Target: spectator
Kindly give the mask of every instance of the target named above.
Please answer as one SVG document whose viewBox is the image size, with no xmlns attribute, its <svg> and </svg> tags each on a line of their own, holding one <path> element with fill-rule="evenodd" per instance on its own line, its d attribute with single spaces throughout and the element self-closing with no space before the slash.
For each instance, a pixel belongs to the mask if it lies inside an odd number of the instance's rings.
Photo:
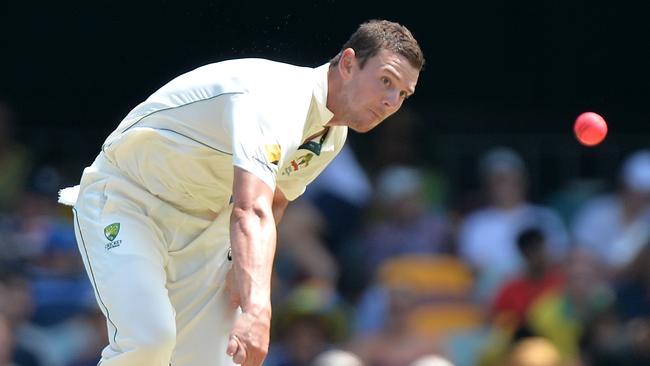
<svg viewBox="0 0 650 366">
<path fill-rule="evenodd" d="M 100 331 L 89 322 L 88 314 L 98 311 L 95 307 L 81 310 L 65 321 L 47 327 L 36 324 L 30 320 L 35 308 L 31 288 L 31 284 L 20 268 L 16 269 L 4 265 L 0 274 L 0 313 L 4 313 L 13 333 L 15 341 L 16 359 L 17 363 L 26 366 L 65 366 L 87 352 L 88 348 L 97 343 L 98 338 L 107 336 L 105 328 Z"/>
<path fill-rule="evenodd" d="M 405 254 L 440 254 L 452 252 L 450 244 L 450 234 L 446 219 L 443 215 L 433 211 L 427 204 L 424 194 L 424 181 L 422 172 L 414 167 L 401 165 L 388 167 L 381 172 L 378 178 L 376 196 L 378 211 L 374 222 L 370 223 L 363 233 L 361 241 L 367 264 L 366 270 L 369 277 L 373 274 L 382 263 L 388 259 Z"/>
<path fill-rule="evenodd" d="M 621 277 L 615 284 L 617 311 L 623 321 L 630 321 L 635 319 L 646 318 L 650 319 L 650 240 L 648 240 L 636 257 L 625 269 Z"/>
<path fill-rule="evenodd" d="M 94 303 L 94 294 L 89 281 L 83 270 L 83 263 L 79 255 L 73 229 L 68 217 L 62 217 L 55 199 L 60 183 L 60 178 L 55 169 L 45 166 L 36 170 L 32 176 L 30 185 L 26 190 L 16 210 L 8 231 L 7 250 L 4 257 L 17 261 L 25 262 L 24 274 L 29 277 L 29 284 L 35 313 L 31 314 L 31 321 L 45 327 L 59 323 L 71 318 L 87 308 L 89 303 Z"/>
<path fill-rule="evenodd" d="M 359 227 L 362 213 L 371 195 L 371 188 L 367 176 L 357 161 L 352 149 L 346 145 L 332 162 L 310 186 L 305 195 L 288 207 L 279 227 L 279 238 L 276 268 L 279 278 L 289 286 L 302 281 L 306 278 L 313 278 L 329 282 L 335 287 L 339 279 L 344 291 L 354 279 L 349 277 L 347 272 L 342 272 L 348 264 L 347 259 L 353 257 L 349 251 L 353 249 L 346 245 L 349 239 Z"/>
<path fill-rule="evenodd" d="M 546 338 L 555 346 L 564 361 L 569 362 L 577 362 L 580 358 L 580 341 L 590 324 L 603 315 L 611 305 L 613 300 L 612 292 L 599 270 L 600 265 L 596 257 L 585 251 L 578 249 L 570 253 L 564 266 L 566 278 L 565 285 L 558 287 L 547 292 L 530 305 L 526 321 L 526 325 L 532 334 Z"/>
<path fill-rule="evenodd" d="M 311 280 L 296 287 L 288 294 L 285 300 L 276 307 L 273 326 L 274 335 L 268 358 L 265 362 L 265 366 L 309 366 L 318 355 L 344 340 L 347 336 L 347 309 L 340 297 L 329 284 Z"/>
<path fill-rule="evenodd" d="M 641 150 L 626 158 L 622 166 L 619 176 L 619 187 L 617 191 L 611 194 L 607 194 L 594 198 L 586 203 L 579 211 L 574 220 L 573 233 L 578 246 L 582 247 L 598 256 L 612 276 L 632 260 L 650 236 L 650 150 Z"/>
<path fill-rule="evenodd" d="M 422 356 L 438 351 L 438 345 L 436 341 L 416 332 L 410 327 L 409 320 L 410 313 L 415 310 L 417 303 L 417 297 L 407 289 L 395 287 L 389 290 L 388 294 L 389 300 L 389 306 L 386 325 L 376 333 L 366 334 L 360 334 L 351 342 L 351 348 L 368 366 L 400 366 L 407 365 Z"/>
<path fill-rule="evenodd" d="M 525 322 L 528 310 L 531 304 L 544 293 L 564 285 L 564 275 L 556 268 L 552 268 L 547 256 L 544 235 L 539 229 L 531 228 L 520 233 L 517 238 L 517 246 L 525 263 L 523 273 L 505 283 L 498 292 L 492 305 L 492 311 L 495 317 L 509 317 L 516 327 Z"/>
<path fill-rule="evenodd" d="M 456 337 L 461 333 L 467 333 L 481 326 L 482 314 L 470 300 L 473 280 L 470 269 L 456 258 L 449 256 L 440 256 L 404 255 L 384 262 L 377 273 L 375 282 L 364 295 L 357 309 L 356 325 L 357 331 L 351 347 L 368 365 L 406 365 L 425 355 L 429 355 L 433 352 L 451 351 L 452 344 L 468 346 L 471 342 Z M 475 351 L 466 347 L 463 351 L 467 354 Z"/>
<path fill-rule="evenodd" d="M 55 325 L 72 318 L 94 306 L 94 293 L 87 277 L 83 270 L 83 264 L 79 255 L 73 232 L 70 226 L 55 221 L 50 223 L 42 252 L 30 259 L 29 273 L 34 300 L 35 310 L 32 319 L 35 323 L 45 326 Z"/>
<path fill-rule="evenodd" d="M 6 339 L 6 344 L 0 346 L 0 365 L 4 365 L 3 361 L 6 361 L 6 353 L 9 352 L 9 359 L 12 359 L 17 365 L 24 366 L 35 366 L 46 365 L 42 362 L 39 362 L 38 351 L 34 344 L 30 344 L 23 336 L 24 329 L 32 327 L 28 320 L 31 314 L 33 307 L 26 277 L 20 273 L 18 267 L 7 263 L 1 263 L 2 272 L 0 274 L 0 328 L 6 328 L 8 334 L 0 337 Z M 5 329 L 1 329 L 0 333 L 4 333 Z M 0 344 L 4 342 L 0 339 Z"/>
<path fill-rule="evenodd" d="M 551 261 L 560 261 L 564 256 L 568 248 L 568 237 L 564 226 L 558 214 L 547 207 L 535 205 L 527 201 L 526 194 L 527 181 L 524 162 L 514 151 L 506 148 L 495 148 L 487 153 L 481 160 L 479 167 L 479 174 L 487 194 L 488 205 L 469 214 L 462 223 L 459 234 L 459 254 L 477 270 L 478 287 L 476 293 L 479 301 L 490 302 L 495 292 L 507 277 L 516 273 L 521 268 L 522 260 L 516 248 L 516 235 L 524 229 L 534 225 L 539 227 L 544 234 Z"/>
<path fill-rule="evenodd" d="M 610 312 L 593 322 L 584 339 L 585 352 L 591 365 L 596 366 L 615 365 L 619 366 L 645 365 L 650 364 L 650 242 L 647 242 L 635 259 L 623 270 L 621 278 L 615 284 L 616 301 Z"/>
</svg>

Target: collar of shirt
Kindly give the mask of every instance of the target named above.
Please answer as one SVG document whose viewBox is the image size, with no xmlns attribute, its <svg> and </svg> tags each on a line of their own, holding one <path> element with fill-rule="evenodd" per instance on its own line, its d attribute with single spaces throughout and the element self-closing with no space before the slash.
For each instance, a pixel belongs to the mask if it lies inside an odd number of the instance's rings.
<svg viewBox="0 0 650 366">
<path fill-rule="evenodd" d="M 325 124 L 333 117 L 333 113 L 327 108 L 328 78 L 329 62 L 319 67 L 313 69 L 313 85 L 311 102 L 304 131 L 303 132 L 303 138 L 316 134 L 323 130 L 325 128 Z"/>
<path fill-rule="evenodd" d="M 333 144 L 324 143 L 325 138 L 321 138 L 325 128 L 325 124 L 331 120 L 333 113 L 327 108 L 328 80 L 329 62 L 312 70 L 314 76 L 311 102 L 303 135 L 303 144 L 308 143 L 307 139 L 311 136 L 313 137 L 309 140 L 313 140 L 317 137 L 322 139 L 317 142 L 320 151 L 329 151 L 334 149 Z"/>
<path fill-rule="evenodd" d="M 313 70 L 315 74 L 315 83 L 313 91 L 313 101 L 315 101 L 318 114 L 323 125 L 330 121 L 334 114 L 327 108 L 328 84 L 328 80 L 329 62 Z"/>
</svg>

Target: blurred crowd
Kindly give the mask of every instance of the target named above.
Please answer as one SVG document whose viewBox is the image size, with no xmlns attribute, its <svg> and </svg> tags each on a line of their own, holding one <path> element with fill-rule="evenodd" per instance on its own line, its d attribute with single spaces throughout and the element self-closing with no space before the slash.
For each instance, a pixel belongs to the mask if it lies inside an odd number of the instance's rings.
<svg viewBox="0 0 650 366">
<path fill-rule="evenodd" d="M 513 148 L 496 145 L 475 158 L 475 178 L 480 192 L 455 192 L 444 173 L 417 158 L 407 124 L 389 126 L 390 120 L 374 138 L 374 163 L 362 165 L 349 145 L 300 198 L 289 206 L 280 226 L 273 287 L 274 319 L 267 366 L 559 366 L 650 365 L 650 149 L 628 153 L 608 179 L 616 183 L 612 188 L 563 192 L 565 199 L 532 202 L 528 193 L 530 172 L 528 162 Z M 20 143 L 13 132 L 15 121 L 10 106 L 0 101 L 0 324 L 0 366 L 94 366 L 107 339 L 105 323 L 77 250 L 70 209 L 56 205 L 56 192 L 67 178 L 55 166 L 39 164 L 30 147 Z"/>
</svg>

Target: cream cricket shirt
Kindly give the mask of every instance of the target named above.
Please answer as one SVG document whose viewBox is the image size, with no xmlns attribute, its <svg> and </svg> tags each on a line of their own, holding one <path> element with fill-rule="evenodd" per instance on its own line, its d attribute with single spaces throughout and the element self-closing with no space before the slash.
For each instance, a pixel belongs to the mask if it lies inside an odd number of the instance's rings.
<svg viewBox="0 0 650 366">
<path fill-rule="evenodd" d="M 305 145 L 305 138 L 321 131 L 333 115 L 326 107 L 328 64 L 312 69 L 259 59 L 241 59 L 207 65 L 182 75 L 172 80 L 131 111 L 106 141 L 102 149 L 107 159 L 131 179 L 162 199 L 186 211 L 219 211 L 229 204 L 232 189 L 233 165 L 253 173 L 273 189 L 277 186 L 291 201 L 301 195 L 309 183 L 320 173 L 342 148 L 347 135 L 347 127 L 332 126 L 322 142 L 320 137 Z"/>
</svg>

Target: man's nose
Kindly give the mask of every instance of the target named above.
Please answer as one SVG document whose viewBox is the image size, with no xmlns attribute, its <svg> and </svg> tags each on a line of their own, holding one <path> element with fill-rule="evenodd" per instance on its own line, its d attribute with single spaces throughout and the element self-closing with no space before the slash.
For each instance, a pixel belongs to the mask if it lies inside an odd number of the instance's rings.
<svg viewBox="0 0 650 366">
<path fill-rule="evenodd" d="M 398 108 L 399 108 L 401 101 L 399 96 L 400 92 L 397 90 L 389 92 L 385 95 L 383 104 L 387 109 L 394 110 Z"/>
</svg>

